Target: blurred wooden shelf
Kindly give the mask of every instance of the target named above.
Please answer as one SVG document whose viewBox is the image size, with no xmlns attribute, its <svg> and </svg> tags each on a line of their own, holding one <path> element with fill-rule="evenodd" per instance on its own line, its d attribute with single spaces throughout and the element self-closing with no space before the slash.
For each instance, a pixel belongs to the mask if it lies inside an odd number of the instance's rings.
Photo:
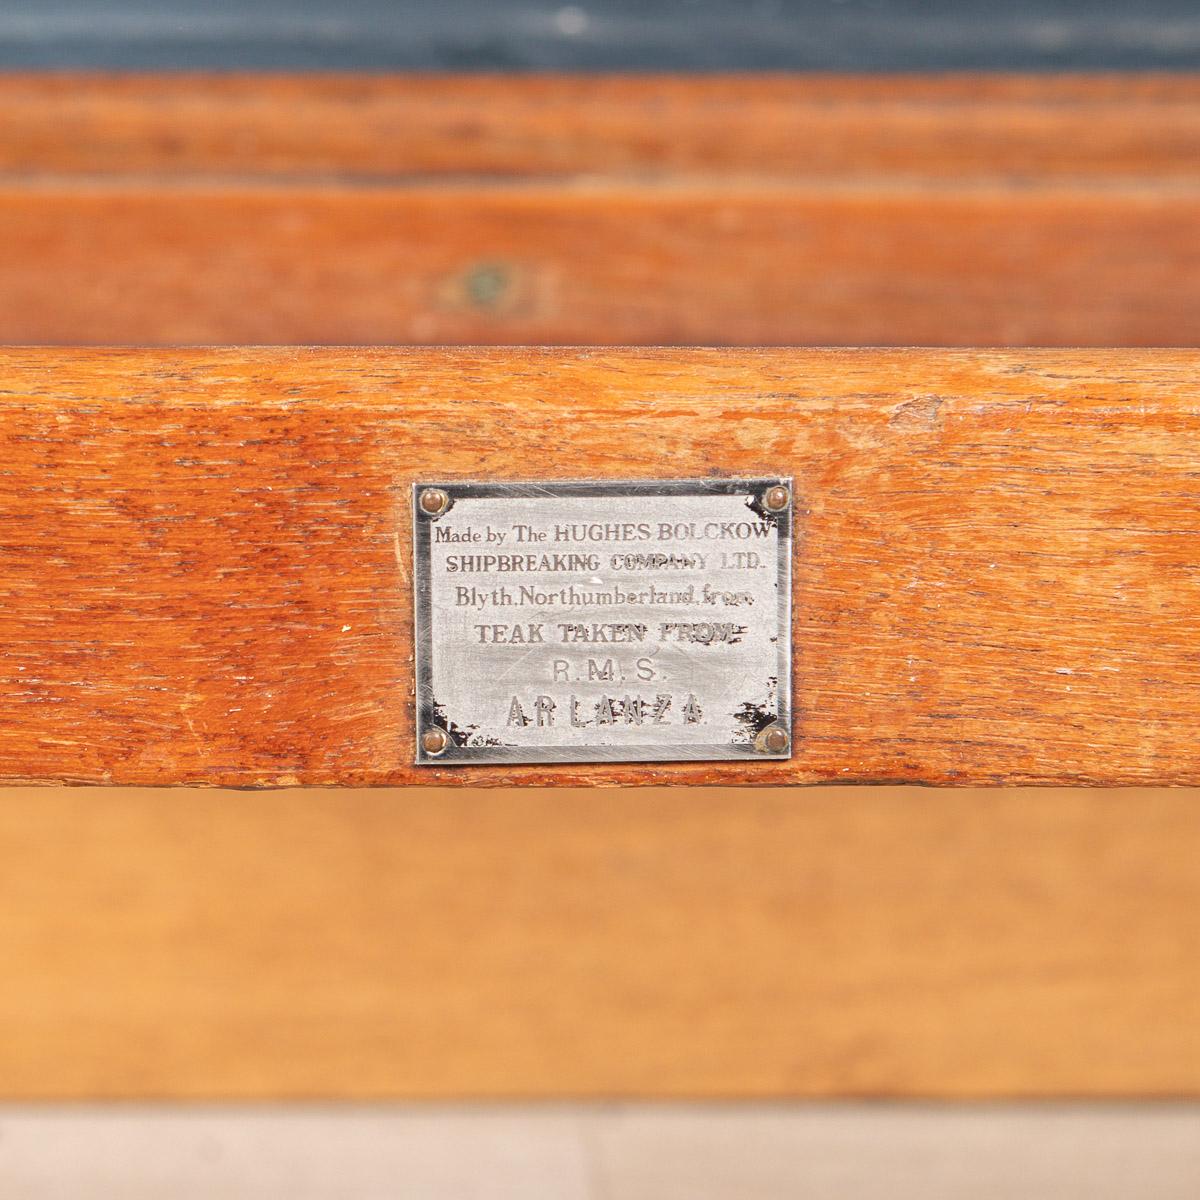
<svg viewBox="0 0 1200 1200">
<path fill-rule="evenodd" d="M 1185 76 L 971 77 L 647 77 L 63 76 L 0 76 L 0 339 L 11 344 L 480 344 L 1190 345 L 1200 343 L 1200 79 Z"/>
<path fill-rule="evenodd" d="M 1193 791 L 883 789 L 803 789 L 242 791 L 40 788 L 0 794 L 0 970 L 0 1094 L 9 1099 L 760 1097 L 1200 1097 L 1200 806 Z"/>
</svg>

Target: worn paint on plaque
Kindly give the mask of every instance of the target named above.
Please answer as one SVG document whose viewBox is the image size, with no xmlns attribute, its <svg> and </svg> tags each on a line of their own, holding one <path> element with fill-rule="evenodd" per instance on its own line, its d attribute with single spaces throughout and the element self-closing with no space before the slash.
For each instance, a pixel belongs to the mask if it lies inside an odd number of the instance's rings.
<svg viewBox="0 0 1200 1200">
<path fill-rule="evenodd" d="M 764 745 L 764 730 L 790 732 L 789 706 L 791 505 L 776 513 L 763 504 L 768 490 L 790 480 L 720 480 L 514 484 L 423 483 L 414 488 L 418 693 L 418 762 L 515 762 L 786 757 L 790 747 Z M 421 498 L 432 488 L 446 492 L 449 507 L 433 515 L 423 510 Z M 421 739 L 431 731 L 434 744 L 445 743 L 441 753 L 427 753 Z"/>
</svg>

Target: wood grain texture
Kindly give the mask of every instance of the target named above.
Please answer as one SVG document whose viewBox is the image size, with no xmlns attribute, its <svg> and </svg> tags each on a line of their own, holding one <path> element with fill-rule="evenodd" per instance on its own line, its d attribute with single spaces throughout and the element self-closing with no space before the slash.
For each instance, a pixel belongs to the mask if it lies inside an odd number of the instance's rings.
<svg viewBox="0 0 1200 1200">
<path fill-rule="evenodd" d="M 310 182 L 321 178 L 394 181 L 414 177 L 567 179 L 600 173 L 655 179 L 719 172 L 788 180 L 896 175 L 913 179 L 972 176 L 988 179 L 1165 176 L 1195 182 L 1200 144 L 1200 79 L 1189 75 L 991 76 L 612 76 L 98 75 L 0 75 L 0 103 L 6 118 L 0 142 L 0 171 L 9 174 L 220 176 Z"/>
<path fill-rule="evenodd" d="M 0 338 L 9 343 L 105 344 L 320 343 L 1191 345 L 1200 341 L 1200 83 L 1191 77 L 971 78 L 464 78 L 15 76 L 0 83 Z"/>
<path fill-rule="evenodd" d="M 8 791 L 0 798 L 0 1095 L 9 1099 L 862 1096 L 1200 1096 L 1200 810 L 1194 792 L 951 792 L 842 788 L 798 790 L 227 792 L 80 789 Z"/>
<path fill-rule="evenodd" d="M 1200 783 L 1193 731 L 1200 702 L 1200 665 L 1193 646 L 1200 587 L 1196 564 L 1200 359 L 1195 352 L 252 350 L 1 352 L 0 365 L 0 776 L 12 780 L 234 785 L 904 781 L 943 783 Z M 795 476 L 797 491 L 794 578 L 794 757 L 787 763 L 593 765 L 568 767 L 413 768 L 409 486 L 420 478 L 679 478 L 707 474 Z"/>
</svg>

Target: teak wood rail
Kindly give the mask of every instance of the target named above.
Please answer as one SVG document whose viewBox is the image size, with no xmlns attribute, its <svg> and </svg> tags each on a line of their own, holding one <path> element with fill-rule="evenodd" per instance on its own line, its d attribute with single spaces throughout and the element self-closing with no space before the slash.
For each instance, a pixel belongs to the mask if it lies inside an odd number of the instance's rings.
<svg viewBox="0 0 1200 1200">
<path fill-rule="evenodd" d="M 43 350 L 0 351 L 0 776 L 13 781 L 280 786 L 288 784 L 854 782 L 1125 784 L 1200 782 L 1194 727 L 1199 707 L 1200 355 L 1166 351 L 1041 351 Z M 414 768 L 410 486 L 417 479 L 648 478 L 777 474 L 795 476 L 793 755 L 789 762 Z"/>
</svg>

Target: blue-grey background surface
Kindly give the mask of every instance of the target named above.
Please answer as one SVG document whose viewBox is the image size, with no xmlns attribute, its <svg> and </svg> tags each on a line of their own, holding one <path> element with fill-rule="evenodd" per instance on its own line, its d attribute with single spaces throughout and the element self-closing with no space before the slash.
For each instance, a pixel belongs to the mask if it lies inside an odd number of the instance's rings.
<svg viewBox="0 0 1200 1200">
<path fill-rule="evenodd" d="M 506 0 L 0 0 L 0 68 L 369 70 L 674 70 L 928 70 L 1195 69 L 1200 63 L 1200 0 L 577 0 L 573 3 Z"/>
</svg>

